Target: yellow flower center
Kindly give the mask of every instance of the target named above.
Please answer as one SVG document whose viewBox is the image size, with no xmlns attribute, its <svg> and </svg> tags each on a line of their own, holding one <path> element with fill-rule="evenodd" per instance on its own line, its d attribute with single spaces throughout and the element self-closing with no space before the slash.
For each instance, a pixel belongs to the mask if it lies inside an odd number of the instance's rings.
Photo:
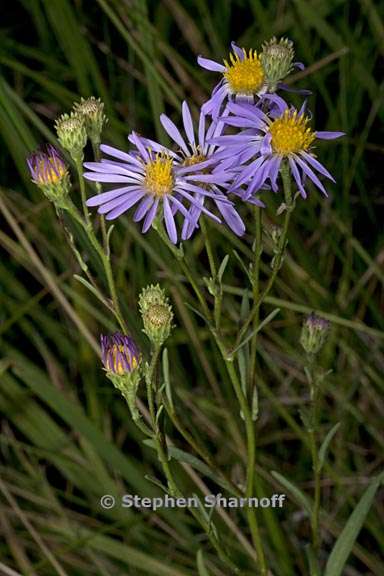
<svg viewBox="0 0 384 576">
<path fill-rule="evenodd" d="M 297 111 L 292 112 L 286 109 L 281 117 L 273 121 L 269 129 L 272 137 L 271 144 L 273 151 L 282 155 L 287 155 L 308 149 L 315 139 L 315 134 L 307 125 L 310 119 L 303 115 L 298 115 Z"/>
<path fill-rule="evenodd" d="M 174 185 L 173 162 L 171 158 L 163 154 L 157 154 L 155 159 L 148 162 L 145 169 L 145 184 L 148 190 L 153 194 L 157 196 L 163 196 L 171 193 Z"/>
<path fill-rule="evenodd" d="M 197 152 L 191 156 L 186 157 L 183 162 L 184 167 L 185 166 L 192 166 L 199 163 L 206 161 L 206 157 L 198 152 Z"/>
<path fill-rule="evenodd" d="M 126 357 L 130 366 L 131 367 L 129 371 L 135 369 L 138 365 L 136 357 L 131 355 L 128 349 L 124 345 L 120 345 L 114 344 L 109 351 L 107 358 L 107 369 L 112 371 L 120 375 L 124 374 L 128 371 L 126 365 L 122 361 L 121 357 L 119 353 Z"/>
<path fill-rule="evenodd" d="M 264 71 L 258 55 L 255 50 L 249 50 L 248 55 L 245 50 L 243 48 L 243 60 L 235 53 L 230 53 L 230 63 L 224 59 L 224 64 L 226 68 L 224 75 L 232 92 L 236 94 L 243 94 L 252 95 L 258 92 L 263 85 L 265 77 Z"/>
<path fill-rule="evenodd" d="M 38 166 L 37 175 L 37 179 L 38 183 L 43 184 L 54 184 L 61 180 L 66 173 L 66 169 L 65 165 L 61 162 L 57 162 L 55 158 L 49 157 L 51 158 L 40 160 Z"/>
</svg>

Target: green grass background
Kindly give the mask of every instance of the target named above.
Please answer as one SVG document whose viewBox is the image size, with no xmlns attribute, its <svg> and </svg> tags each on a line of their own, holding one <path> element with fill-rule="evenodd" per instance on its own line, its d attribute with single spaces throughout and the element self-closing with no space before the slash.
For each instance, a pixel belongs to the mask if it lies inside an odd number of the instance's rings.
<svg viewBox="0 0 384 576">
<path fill-rule="evenodd" d="M 258 491 L 262 495 L 284 490 L 271 471 L 280 472 L 309 496 L 312 492 L 310 455 L 298 414 L 308 397 L 299 338 L 303 314 L 318 309 L 333 319 L 331 334 L 320 360 L 325 370 L 333 370 L 326 382 L 322 407 L 322 430 L 324 434 L 337 422 L 342 423 L 332 443 L 323 481 L 322 523 L 324 560 L 371 478 L 379 473 L 383 464 L 384 270 L 382 170 L 383 154 L 383 105 L 384 4 L 370 0 L 293 0 L 287 1 L 193 0 L 19 0 L 2 10 L 0 29 L 0 250 L 0 534 L 0 574 L 5 565 L 23 575 L 145 575 L 188 576 L 202 572 L 202 550 L 207 573 L 218 576 L 227 574 L 189 514 L 183 511 L 152 514 L 122 510 L 102 512 L 98 498 L 105 493 L 159 494 L 159 489 L 144 476 L 162 477 L 153 451 L 142 443 L 121 399 L 104 377 L 97 354 L 98 332 L 115 330 L 113 320 L 72 276 L 79 270 L 53 208 L 30 181 L 24 158 L 42 141 L 56 142 L 52 124 L 58 114 L 67 111 L 80 96 L 98 95 L 104 100 L 109 121 L 104 140 L 125 148 L 130 129 L 165 141 L 157 116 L 164 110 L 178 123 L 180 102 L 186 97 L 196 112 L 213 86 L 215 76 L 196 67 L 196 55 L 225 58 L 231 40 L 255 49 L 274 34 L 294 40 L 297 56 L 308 68 L 292 77 L 292 84 L 313 90 L 309 102 L 317 129 L 342 129 L 348 134 L 340 143 L 319 144 L 318 155 L 337 180 L 326 200 L 314 190 L 306 202 L 299 200 L 289 235 L 288 253 L 278 281 L 262 312 L 264 318 L 278 305 L 281 310 L 258 340 L 259 419 L 257 426 Z M 172 369 L 171 382 L 177 409 L 184 423 L 212 453 L 217 463 L 236 481 L 242 482 L 245 451 L 241 419 L 218 353 L 207 332 L 188 305 L 198 306 L 168 251 L 158 244 L 155 231 L 143 236 L 128 216 L 118 222 L 112 236 L 113 265 L 127 323 L 145 351 L 136 304 L 140 287 L 158 280 L 169 290 L 176 314 L 176 327 L 168 346 Z M 309 537 L 308 521 L 299 502 L 292 495 L 283 510 L 261 512 L 262 535 L 275 576 L 308 575 L 305 547 Z M 251 256 L 252 214 L 242 207 L 249 231 L 241 244 L 222 228 L 211 224 L 209 233 L 219 259 L 229 252 L 224 309 L 228 332 L 239 315 L 244 276 L 233 249 L 247 262 Z M 384 574 L 382 512 L 379 497 L 372 507 L 343 573 L 347 576 Z M 248 536 L 241 513 L 213 517 L 244 573 L 255 574 L 244 540 Z M 186 493 L 219 490 L 215 482 L 186 462 L 178 477 Z M 186 247 L 188 258 L 201 277 L 208 274 L 202 234 L 196 234 Z M 266 227 L 279 222 L 277 197 L 273 197 L 265 214 Z M 263 274 L 267 277 L 270 246 L 266 235 Z M 171 426 L 168 431 L 178 448 L 186 447 Z M 84 239 L 78 238 L 84 252 L 88 248 Z"/>
</svg>

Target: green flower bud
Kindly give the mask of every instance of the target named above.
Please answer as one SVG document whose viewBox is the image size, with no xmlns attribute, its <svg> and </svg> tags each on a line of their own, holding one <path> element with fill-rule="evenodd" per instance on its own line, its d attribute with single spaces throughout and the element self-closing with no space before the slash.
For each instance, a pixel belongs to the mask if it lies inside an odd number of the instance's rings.
<svg viewBox="0 0 384 576">
<path fill-rule="evenodd" d="M 275 90 L 278 82 L 285 78 L 293 69 L 294 50 L 293 46 L 293 42 L 285 38 L 278 40 L 274 36 L 272 39 L 262 45 L 262 51 L 260 55 L 260 59 L 262 63 L 265 74 L 266 81 L 268 84 L 269 90 Z"/>
<path fill-rule="evenodd" d="M 84 117 L 78 114 L 72 113 L 70 115 L 66 114 L 61 115 L 55 122 L 55 127 L 60 145 L 69 152 L 73 160 L 78 163 L 83 161 L 83 150 L 87 142 L 87 134 L 85 126 Z"/>
<path fill-rule="evenodd" d="M 96 145 L 100 144 L 102 130 L 107 122 L 107 118 L 104 113 L 104 104 L 99 98 L 98 100 L 93 96 L 86 99 L 82 98 L 79 103 L 75 103 L 73 107 L 75 114 L 82 116 L 84 120 L 85 126 L 88 136 L 92 142 Z"/>
<path fill-rule="evenodd" d="M 143 289 L 139 298 L 139 306 L 144 326 L 144 332 L 153 344 L 160 346 L 164 343 L 169 336 L 172 328 L 173 311 L 168 299 L 165 294 L 164 290 L 161 289 L 159 285 L 154 286 L 152 285 Z"/>
<path fill-rule="evenodd" d="M 38 150 L 30 155 L 27 159 L 27 163 L 33 182 L 41 189 L 45 196 L 59 208 L 65 209 L 67 206 L 67 198 L 71 187 L 69 174 L 67 165 L 56 148 L 51 145 L 47 146 Z"/>
<path fill-rule="evenodd" d="M 320 351 L 324 344 L 329 330 L 330 323 L 326 320 L 312 313 L 305 319 L 302 328 L 300 342 L 306 353 L 312 355 L 316 355 Z"/>
</svg>

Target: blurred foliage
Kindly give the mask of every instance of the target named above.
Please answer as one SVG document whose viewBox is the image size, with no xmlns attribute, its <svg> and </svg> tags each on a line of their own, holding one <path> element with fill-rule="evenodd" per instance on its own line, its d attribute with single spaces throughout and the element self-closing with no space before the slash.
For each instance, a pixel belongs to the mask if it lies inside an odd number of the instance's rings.
<svg viewBox="0 0 384 576">
<path fill-rule="evenodd" d="M 322 425 L 325 435 L 338 421 L 342 424 L 331 444 L 323 483 L 322 522 L 324 560 L 371 478 L 379 472 L 383 462 L 384 284 L 383 206 L 381 164 L 383 157 L 383 105 L 384 5 L 370 0 L 295 0 L 287 1 L 206 0 L 17 0 L 3 10 L 0 32 L 0 171 L 1 175 L 0 280 L 0 463 L 1 479 L 0 562 L 26 575 L 149 575 L 184 576 L 198 573 L 227 574 L 189 514 L 183 511 L 137 512 L 125 509 L 103 511 L 98 503 L 102 493 L 156 495 L 160 490 L 144 477 L 160 475 L 154 452 L 146 446 L 128 418 L 126 407 L 103 375 L 97 354 L 97 333 L 114 329 L 113 320 L 72 276 L 79 271 L 54 210 L 30 182 L 25 163 L 26 155 L 43 141 L 55 142 L 53 120 L 82 96 L 95 95 L 104 99 L 109 122 L 104 141 L 125 147 L 130 129 L 165 141 L 157 118 L 164 110 L 178 123 L 181 101 L 187 97 L 196 111 L 213 86 L 213 75 L 196 66 L 197 54 L 223 59 L 232 39 L 247 47 L 256 47 L 273 35 L 285 35 L 295 41 L 297 58 L 308 67 L 290 78 L 292 85 L 312 89 L 309 103 L 318 130 L 343 129 L 348 135 L 340 144 L 321 144 L 317 152 L 337 181 L 326 200 L 314 192 L 296 208 L 283 270 L 262 314 L 266 317 L 276 305 L 282 310 L 258 339 L 259 408 L 257 466 L 259 495 L 283 490 L 274 470 L 311 495 L 310 451 L 301 429 L 299 411 L 308 398 L 302 355 L 298 342 L 303 313 L 319 309 L 333 320 L 331 335 L 322 356 L 323 368 L 332 371 L 323 394 Z M 129 217 L 121 218 L 112 235 L 113 264 L 127 322 L 145 350 L 136 305 L 141 286 L 157 280 L 169 290 L 177 316 L 177 326 L 169 345 L 174 399 L 186 428 L 212 452 L 213 459 L 236 482 L 244 482 L 245 449 L 241 421 L 220 357 L 201 322 L 186 304 L 197 306 L 170 254 L 150 231 L 145 237 Z M 304 548 L 309 536 L 308 518 L 293 495 L 282 510 L 261 510 L 260 521 L 273 575 L 288 576 L 308 573 Z M 252 215 L 242 208 L 249 229 L 243 244 L 213 223 L 208 232 L 219 260 L 229 252 L 224 313 L 228 326 L 239 319 L 243 272 L 233 248 L 247 261 L 252 255 Z M 377 552 L 383 545 L 382 515 L 376 502 L 367 517 L 344 572 L 347 576 L 384 574 L 384 563 Z M 214 516 L 245 574 L 254 574 L 245 533 L 242 512 Z M 218 490 L 216 483 L 202 474 L 199 481 L 190 463 L 185 463 L 178 479 L 187 493 Z M 201 233 L 186 245 L 189 260 L 201 276 L 206 274 L 207 262 Z M 278 198 L 272 197 L 265 215 L 266 232 L 263 280 L 268 272 L 268 229 L 277 222 Z M 168 431 L 180 449 L 186 446 L 171 425 Z"/>
</svg>

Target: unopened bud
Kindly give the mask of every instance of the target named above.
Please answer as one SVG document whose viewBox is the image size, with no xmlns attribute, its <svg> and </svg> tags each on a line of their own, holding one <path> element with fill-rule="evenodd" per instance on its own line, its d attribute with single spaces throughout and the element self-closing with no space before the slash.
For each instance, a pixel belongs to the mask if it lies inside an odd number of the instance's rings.
<svg viewBox="0 0 384 576">
<path fill-rule="evenodd" d="M 33 182 L 41 189 L 44 194 L 50 201 L 54 202 L 57 207 L 62 208 L 66 208 L 67 198 L 70 188 L 70 179 L 67 165 L 56 148 L 50 144 L 32 153 L 27 159 L 27 163 Z"/>
<path fill-rule="evenodd" d="M 307 354 L 315 355 L 320 351 L 324 344 L 329 330 L 330 323 L 326 320 L 312 313 L 305 319 L 302 328 L 300 342 Z"/>
<path fill-rule="evenodd" d="M 62 147 L 68 151 L 75 162 L 80 163 L 83 159 L 83 150 L 87 142 L 87 133 L 83 116 L 72 112 L 70 115 L 66 114 L 61 115 L 55 122 L 55 127 L 59 141 Z"/>
<path fill-rule="evenodd" d="M 278 82 L 285 78 L 293 69 L 294 50 L 293 46 L 293 42 L 285 38 L 278 40 L 274 36 L 272 39 L 262 45 L 262 51 L 260 55 L 260 59 L 262 63 L 269 89 L 275 90 Z"/>
<path fill-rule="evenodd" d="M 82 98 L 79 103 L 75 103 L 73 108 L 75 113 L 83 117 L 87 134 L 91 141 L 96 145 L 100 144 L 102 130 L 107 121 L 107 119 L 104 113 L 104 104 L 99 98 L 98 100 L 93 96 L 86 99 Z"/>
<path fill-rule="evenodd" d="M 144 332 L 151 341 L 156 345 L 161 346 L 169 336 L 172 328 L 173 311 L 168 299 L 165 294 L 164 290 L 158 285 L 154 286 L 152 285 L 143 289 L 139 298 L 139 306 L 143 321 L 144 327 Z"/>
</svg>

